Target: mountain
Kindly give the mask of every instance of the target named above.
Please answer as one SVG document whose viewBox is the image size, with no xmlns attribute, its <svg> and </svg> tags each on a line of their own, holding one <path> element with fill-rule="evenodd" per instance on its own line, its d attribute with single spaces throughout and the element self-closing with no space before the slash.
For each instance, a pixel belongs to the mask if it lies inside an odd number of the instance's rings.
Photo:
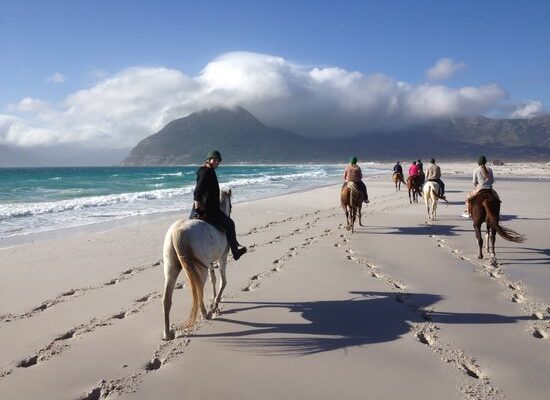
<svg viewBox="0 0 550 400">
<path fill-rule="evenodd" d="M 123 161 L 122 165 L 171 165 L 197 163 L 203 161 L 205 155 L 212 149 L 220 149 L 223 159 L 231 162 L 250 161 L 271 163 L 279 161 L 282 153 L 289 160 L 299 160 L 307 146 L 308 140 L 291 132 L 276 128 L 267 127 L 242 107 L 235 109 L 221 109 L 207 110 L 191 114 L 187 117 L 175 120 L 168 124 L 157 133 L 146 138 L 133 148 L 128 157 Z"/>
<path fill-rule="evenodd" d="M 406 158 L 431 158 L 460 160 L 476 158 L 483 152 L 490 158 L 513 159 L 548 159 L 550 155 L 550 115 L 526 120 L 513 119 L 501 120 L 478 117 L 443 120 L 394 132 L 378 132 L 338 138 L 310 138 L 285 130 L 266 126 L 244 108 L 240 107 L 235 109 L 219 109 L 205 110 L 171 122 L 158 132 L 142 140 L 121 164 L 125 166 L 194 164 L 202 162 L 206 154 L 213 149 L 220 150 L 225 162 L 242 163 L 346 162 L 353 154 L 363 160 L 385 161 Z"/>
</svg>

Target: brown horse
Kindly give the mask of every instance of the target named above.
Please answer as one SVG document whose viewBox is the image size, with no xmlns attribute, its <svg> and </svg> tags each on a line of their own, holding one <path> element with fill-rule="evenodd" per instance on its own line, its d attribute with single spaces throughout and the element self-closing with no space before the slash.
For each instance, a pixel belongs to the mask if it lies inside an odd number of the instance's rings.
<svg viewBox="0 0 550 400">
<path fill-rule="evenodd" d="M 475 196 L 470 199 L 471 213 L 475 232 L 479 247 L 479 252 L 478 259 L 483 259 L 482 246 L 483 248 L 483 239 L 481 233 L 481 225 L 485 222 L 487 227 L 486 240 L 486 251 L 491 254 L 490 247 L 491 243 L 493 257 L 496 258 L 495 246 L 496 232 L 505 239 L 512 242 L 521 243 L 525 241 L 525 236 L 516 232 L 511 229 L 503 227 L 499 224 L 500 212 L 500 205 L 501 201 L 495 196 L 491 190 L 481 190 Z"/>
<path fill-rule="evenodd" d="M 405 186 L 406 184 L 404 180 L 403 174 L 399 172 L 395 172 L 392 176 L 392 180 L 395 184 L 396 191 L 400 191 L 400 188 L 402 182 Z"/>
<path fill-rule="evenodd" d="M 416 203 L 418 203 L 418 196 L 422 197 L 422 192 L 420 180 L 420 176 L 412 175 L 407 178 L 407 186 L 410 204 L 414 201 Z M 411 192 L 412 194 L 412 200 L 411 197 Z"/>
<path fill-rule="evenodd" d="M 361 216 L 361 212 L 362 204 L 364 199 L 364 195 L 357 187 L 356 183 L 352 182 L 346 182 L 342 187 L 340 197 L 341 205 L 345 212 L 347 225 L 345 229 L 350 230 L 353 234 L 354 230 L 354 224 L 358 213 L 359 225 L 362 226 Z"/>
</svg>

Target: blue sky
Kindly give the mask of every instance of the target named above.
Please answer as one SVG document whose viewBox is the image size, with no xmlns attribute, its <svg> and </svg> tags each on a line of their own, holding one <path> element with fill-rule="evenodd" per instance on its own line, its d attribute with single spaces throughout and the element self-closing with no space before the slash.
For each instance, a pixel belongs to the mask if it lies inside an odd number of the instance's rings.
<svg viewBox="0 0 550 400">
<path fill-rule="evenodd" d="M 550 111 L 550 1 L 210 1 L 52 1 L 0 0 L 0 142 L 23 146 L 62 143 L 100 143 L 129 147 L 173 119 L 205 107 L 224 105 L 244 105 L 265 122 L 307 134 L 336 134 L 339 128 L 346 134 L 369 129 L 387 129 L 419 120 L 477 114 L 501 117 L 529 117 Z M 330 110 L 335 112 L 332 125 L 316 117 Z"/>
</svg>

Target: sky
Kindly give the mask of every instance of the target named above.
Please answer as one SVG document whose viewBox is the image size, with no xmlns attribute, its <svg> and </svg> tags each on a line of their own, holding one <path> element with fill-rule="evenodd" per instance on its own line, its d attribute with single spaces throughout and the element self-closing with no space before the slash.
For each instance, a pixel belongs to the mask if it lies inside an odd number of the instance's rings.
<svg viewBox="0 0 550 400">
<path fill-rule="evenodd" d="M 307 136 L 345 136 L 364 132 L 387 131 L 440 118 L 480 115 L 496 118 L 530 118 L 550 111 L 550 1 L 412 1 L 337 1 L 309 0 L 248 1 L 42 0 L 0 0 L 0 145 L 31 147 L 62 145 L 101 149 L 128 149 L 169 122 L 205 108 L 243 106 L 267 125 L 288 129 Z"/>
</svg>

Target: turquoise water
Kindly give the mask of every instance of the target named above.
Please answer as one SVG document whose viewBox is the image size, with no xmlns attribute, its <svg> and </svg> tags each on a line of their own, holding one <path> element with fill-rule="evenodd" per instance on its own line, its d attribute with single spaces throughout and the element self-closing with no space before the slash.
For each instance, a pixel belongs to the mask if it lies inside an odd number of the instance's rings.
<svg viewBox="0 0 550 400">
<path fill-rule="evenodd" d="M 197 166 L 177 167 L 104 167 L 18 168 L 0 169 L 0 239 L 8 237 L 71 227 L 153 213 L 189 209 L 195 184 Z M 344 165 L 329 165 L 239 166 L 221 165 L 217 171 L 220 186 L 233 188 L 234 202 L 252 200 L 340 182 Z M 374 165 L 363 166 L 363 174 L 371 174 L 390 173 Z"/>
</svg>

